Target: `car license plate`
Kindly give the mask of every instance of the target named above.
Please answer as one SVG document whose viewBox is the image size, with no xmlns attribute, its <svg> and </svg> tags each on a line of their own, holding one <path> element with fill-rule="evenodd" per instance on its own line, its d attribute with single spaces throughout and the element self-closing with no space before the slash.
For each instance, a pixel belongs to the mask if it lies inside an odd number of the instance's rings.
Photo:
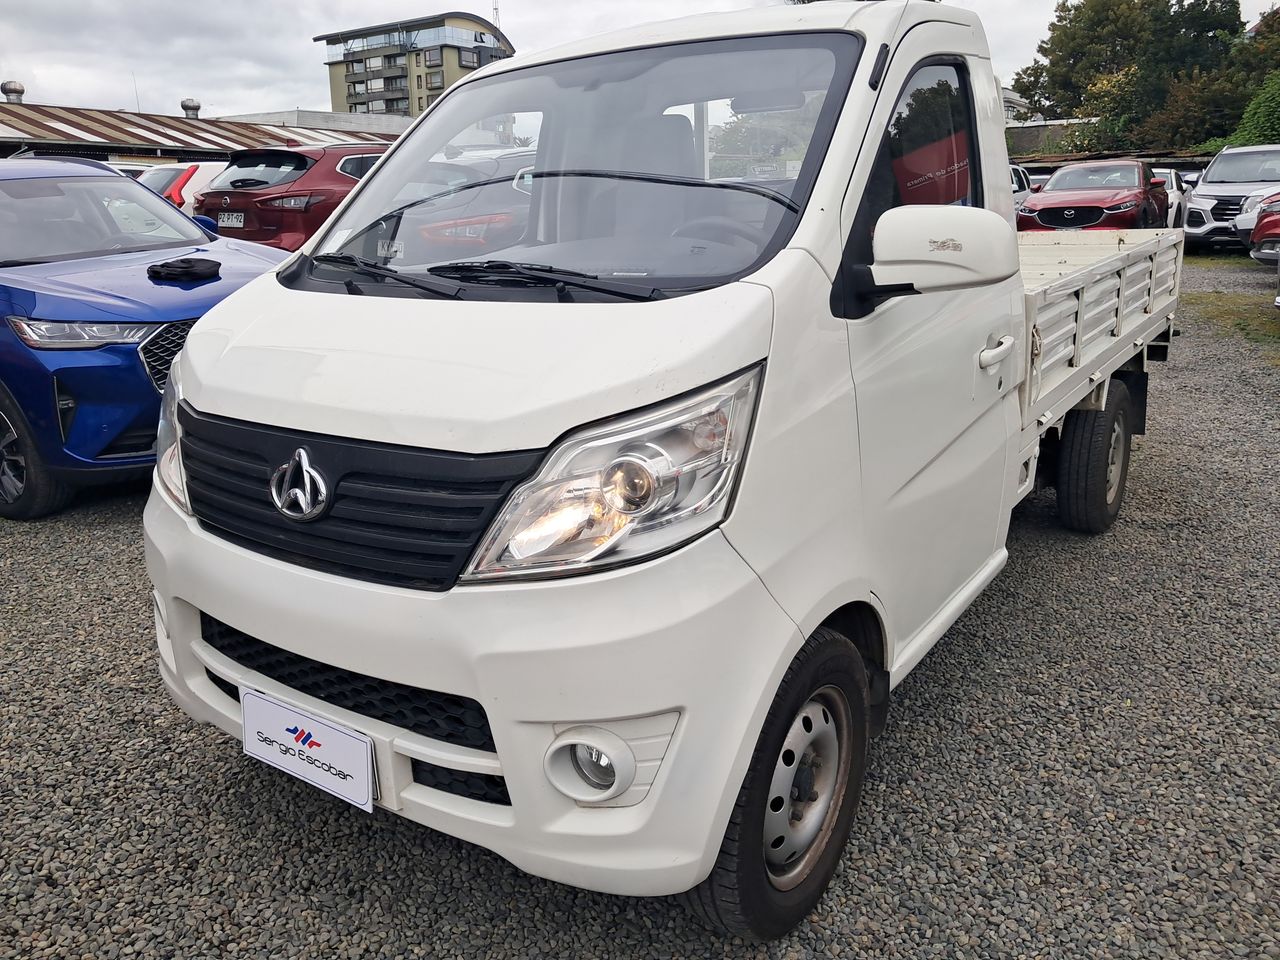
<svg viewBox="0 0 1280 960">
<path fill-rule="evenodd" d="M 372 741 L 370 737 L 340 726 L 255 690 L 241 688 L 245 753 L 371 813 L 375 792 L 375 779 Z"/>
<path fill-rule="evenodd" d="M 220 227 L 244 228 L 244 212 L 219 212 L 217 216 L 217 222 Z"/>
</svg>

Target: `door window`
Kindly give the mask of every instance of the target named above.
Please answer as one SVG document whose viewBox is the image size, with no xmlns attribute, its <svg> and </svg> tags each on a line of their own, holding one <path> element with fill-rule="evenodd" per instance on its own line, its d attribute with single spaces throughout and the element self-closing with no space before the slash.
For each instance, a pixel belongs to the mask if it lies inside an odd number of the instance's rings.
<svg viewBox="0 0 1280 960">
<path fill-rule="evenodd" d="M 976 127 L 966 70 L 955 64 L 933 64 L 919 66 L 907 83 L 898 100 L 878 152 L 851 239 L 856 246 L 856 262 L 868 263 L 871 259 L 871 239 L 880 216 L 892 208 L 911 205 L 947 205 L 982 206 L 982 189 Z"/>
</svg>

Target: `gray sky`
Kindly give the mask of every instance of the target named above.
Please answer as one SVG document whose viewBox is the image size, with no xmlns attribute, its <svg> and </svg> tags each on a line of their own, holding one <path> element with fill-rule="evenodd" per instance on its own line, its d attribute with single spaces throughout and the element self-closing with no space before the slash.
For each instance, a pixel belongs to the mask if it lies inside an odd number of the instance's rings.
<svg viewBox="0 0 1280 960">
<path fill-rule="evenodd" d="M 26 83 L 28 102 L 106 108 L 134 109 L 134 76 L 143 110 L 176 115 L 179 101 L 189 95 L 201 99 L 205 116 L 295 108 L 329 109 L 323 45 L 310 42 L 312 35 L 439 10 L 464 9 L 491 17 L 491 0 L 442 0 L 424 5 L 403 0 L 209 0 L 188 4 L 158 0 L 5 0 L 0 37 L 0 79 L 18 79 Z M 502 0 L 501 25 L 519 50 L 532 50 L 632 24 L 690 13 L 763 5 L 763 0 Z M 1054 0 L 949 0 L 981 12 L 990 38 L 997 71 L 1007 83 L 1018 68 L 1029 62 L 1052 17 Z M 1246 18 L 1255 19 L 1276 0 L 1243 0 Z"/>
</svg>

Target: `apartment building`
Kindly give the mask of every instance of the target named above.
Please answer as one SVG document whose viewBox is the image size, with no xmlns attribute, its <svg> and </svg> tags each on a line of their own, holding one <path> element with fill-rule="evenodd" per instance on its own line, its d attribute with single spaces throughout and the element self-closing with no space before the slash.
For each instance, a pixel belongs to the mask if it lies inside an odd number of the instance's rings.
<svg viewBox="0 0 1280 960">
<path fill-rule="evenodd" d="M 379 24 L 318 36 L 313 39 L 326 44 L 326 62 L 329 72 L 332 108 L 336 112 L 382 114 L 415 117 L 426 110 L 447 88 L 470 72 L 494 60 L 509 57 L 515 52 L 512 44 L 495 24 L 470 13 L 450 12 L 429 17 Z"/>
</svg>

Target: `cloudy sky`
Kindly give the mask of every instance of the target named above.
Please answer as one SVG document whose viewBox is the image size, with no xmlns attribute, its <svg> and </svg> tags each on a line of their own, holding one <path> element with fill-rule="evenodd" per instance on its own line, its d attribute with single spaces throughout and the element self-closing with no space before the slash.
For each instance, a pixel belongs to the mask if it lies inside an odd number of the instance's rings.
<svg viewBox="0 0 1280 960">
<path fill-rule="evenodd" d="M 18 79 L 26 83 L 28 102 L 117 109 L 135 108 L 135 85 L 143 111 L 177 114 L 179 101 L 189 95 L 202 100 L 205 116 L 295 108 L 329 109 L 323 47 L 310 41 L 317 34 L 447 9 L 464 9 L 491 16 L 492 0 L 442 0 L 426 3 L 402 0 L 209 0 L 188 4 L 155 0 L 6 0 L 0 28 L 0 79 Z M 691 13 L 764 5 L 762 0 L 501 0 L 501 26 L 520 50 L 531 50 L 634 23 Z M 982 13 L 990 37 L 997 70 L 1006 81 L 1033 56 L 1036 43 L 1046 34 L 1055 0 L 949 0 Z M 1244 0 L 1245 15 L 1254 20 L 1276 0 Z"/>
</svg>

